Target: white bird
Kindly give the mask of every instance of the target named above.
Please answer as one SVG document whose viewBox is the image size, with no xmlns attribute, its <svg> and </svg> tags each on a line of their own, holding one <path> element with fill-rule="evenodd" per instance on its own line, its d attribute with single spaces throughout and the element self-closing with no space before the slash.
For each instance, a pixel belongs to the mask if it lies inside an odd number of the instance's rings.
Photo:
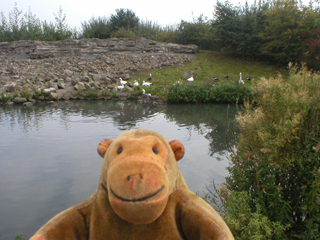
<svg viewBox="0 0 320 240">
<path fill-rule="evenodd" d="M 150 92 L 149 94 L 148 92 L 147 95 L 145 89 L 142 89 L 143 96 L 144 95 L 151 96 Z"/>
<path fill-rule="evenodd" d="M 242 85 L 243 83 L 244 85 L 244 81 L 242 79 L 242 73 L 240 72 L 239 76 L 239 80 L 238 84 Z"/>
<path fill-rule="evenodd" d="M 117 86 L 118 91 L 119 90 L 123 90 L 124 89 L 124 85 L 119 85 L 121 86 Z"/>
<path fill-rule="evenodd" d="M 141 85 L 146 86 L 151 86 L 153 84 L 151 83 L 150 83 L 143 81 L 143 84 Z"/>
<path fill-rule="evenodd" d="M 186 80 L 190 82 L 193 81 L 194 81 L 194 79 L 192 75 L 191 77 Z"/>
<path fill-rule="evenodd" d="M 139 84 L 137 80 L 135 80 L 133 85 L 135 86 L 139 86 Z"/>
<path fill-rule="evenodd" d="M 44 88 L 44 93 L 47 94 L 51 93 L 52 92 L 56 92 L 56 89 L 52 87 L 49 88 L 45 89 Z"/>
<path fill-rule="evenodd" d="M 122 78 L 120 78 L 120 84 L 123 85 L 127 84 L 127 81 L 122 80 Z"/>
<path fill-rule="evenodd" d="M 152 79 L 152 74 L 150 72 L 150 76 L 145 80 L 147 81 L 151 81 Z"/>
</svg>

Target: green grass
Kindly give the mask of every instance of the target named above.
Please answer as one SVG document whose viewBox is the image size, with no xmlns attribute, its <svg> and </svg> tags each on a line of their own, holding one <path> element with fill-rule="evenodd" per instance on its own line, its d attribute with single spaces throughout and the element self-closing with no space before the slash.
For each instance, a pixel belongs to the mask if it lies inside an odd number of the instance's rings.
<svg viewBox="0 0 320 240">
<path fill-rule="evenodd" d="M 146 72 L 141 72 L 134 76 L 132 76 L 132 81 L 140 79 L 140 83 L 148 77 L 150 72 L 152 73 L 152 86 L 148 87 L 143 87 L 150 93 L 164 98 L 165 97 L 168 87 L 180 80 L 184 84 L 212 84 L 213 82 L 212 78 L 215 77 L 219 78 L 220 84 L 228 83 L 237 84 L 239 77 L 239 73 L 242 72 L 242 79 L 246 79 L 249 75 L 252 79 L 259 79 L 262 77 L 267 77 L 267 78 L 279 75 L 280 72 L 284 77 L 288 76 L 288 71 L 285 69 L 281 69 L 277 66 L 261 62 L 238 59 L 221 53 L 210 51 L 200 51 L 200 53 L 195 55 L 197 59 L 180 66 L 176 66 L 160 69 L 156 69 Z M 193 82 L 188 82 L 182 79 L 183 76 L 186 71 L 193 71 L 198 74 L 198 78 Z M 228 79 L 223 78 L 228 75 Z M 246 84 L 250 84 L 250 82 L 246 82 Z"/>
</svg>

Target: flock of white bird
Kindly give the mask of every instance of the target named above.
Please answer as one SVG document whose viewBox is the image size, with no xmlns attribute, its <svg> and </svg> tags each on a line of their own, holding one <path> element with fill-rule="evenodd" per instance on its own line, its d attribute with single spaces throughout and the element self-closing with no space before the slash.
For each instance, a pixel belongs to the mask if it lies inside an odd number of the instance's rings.
<svg viewBox="0 0 320 240">
<path fill-rule="evenodd" d="M 124 86 L 129 82 L 122 80 L 124 79 L 120 78 L 119 79 L 120 86 L 119 84 L 116 88 L 118 90 L 122 90 L 126 87 Z M 150 72 L 150 76 L 146 79 L 147 80 L 142 82 L 142 86 L 146 86 L 147 87 L 152 85 L 152 83 L 147 81 L 151 81 L 152 79 L 152 75 Z M 140 85 L 138 81 L 136 79 L 133 84 L 133 86 L 138 86 Z M 145 94 L 145 89 L 142 89 L 143 94 Z M 149 94 L 147 95 L 152 95 L 150 94 Z"/>
<path fill-rule="evenodd" d="M 119 81 L 120 85 L 116 87 L 119 90 L 123 90 L 128 82 L 123 80 L 122 78 L 119 78 Z M 152 83 L 150 82 L 152 79 L 152 75 L 150 72 L 150 76 L 146 79 L 147 80 L 142 82 L 142 86 L 146 86 L 147 87 L 152 85 Z M 240 71 L 238 84 L 243 86 L 244 82 L 242 79 L 242 74 Z M 192 76 L 187 79 L 188 82 L 192 82 L 195 80 L 193 76 Z M 133 84 L 133 86 L 139 86 L 139 83 L 136 79 Z M 143 96 L 144 95 L 152 96 L 150 95 L 152 94 L 146 94 L 146 93 L 145 89 L 142 89 Z M 182 84 L 182 82 L 178 81 L 173 85 Z M 217 78 L 211 78 L 214 80 L 220 80 Z M 248 77 L 247 80 L 251 80 L 251 77 Z M 230 76 L 226 75 L 225 78 L 227 78 Z M 214 85 L 215 84 L 211 85 L 214 86 Z"/>
<path fill-rule="evenodd" d="M 242 74 L 240 71 L 238 84 L 240 85 L 244 84 L 244 81 L 242 79 Z M 186 80 L 189 82 L 193 82 L 195 80 L 193 76 L 190 77 Z M 216 81 L 220 79 L 217 78 L 216 77 L 212 78 L 212 79 Z M 251 80 L 251 77 L 248 77 L 247 80 Z M 225 78 L 227 78 L 230 76 L 226 75 Z"/>
</svg>

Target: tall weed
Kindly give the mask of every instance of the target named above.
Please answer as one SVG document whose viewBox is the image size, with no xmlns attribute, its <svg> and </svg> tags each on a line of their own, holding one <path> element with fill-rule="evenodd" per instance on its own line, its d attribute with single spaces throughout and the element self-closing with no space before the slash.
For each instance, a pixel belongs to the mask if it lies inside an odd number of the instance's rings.
<svg viewBox="0 0 320 240">
<path fill-rule="evenodd" d="M 246 103 L 244 111 L 236 117 L 240 127 L 241 133 L 236 154 L 233 155 L 229 169 L 230 175 L 227 179 L 227 183 L 231 191 L 246 191 L 250 197 L 250 206 L 253 211 L 257 211 L 259 205 L 261 213 L 273 222 L 280 222 L 283 226 L 290 225 L 287 231 L 289 238 L 306 239 L 320 239 L 320 217 L 320 135 L 320 75 L 316 73 L 310 73 L 304 66 L 300 68 L 290 65 L 290 78 L 284 79 L 280 76 L 268 79 L 263 79 L 255 83 L 253 88 L 254 102 Z"/>
</svg>

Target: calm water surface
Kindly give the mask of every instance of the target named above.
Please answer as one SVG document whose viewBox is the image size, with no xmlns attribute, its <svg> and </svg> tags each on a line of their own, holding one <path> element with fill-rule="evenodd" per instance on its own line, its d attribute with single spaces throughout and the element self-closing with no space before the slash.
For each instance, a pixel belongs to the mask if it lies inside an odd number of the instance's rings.
<svg viewBox="0 0 320 240">
<path fill-rule="evenodd" d="M 30 108 L 18 106 L 6 107 L 0 105 L 0 240 L 13 240 L 18 233 L 22 232 L 27 239 L 41 226 L 59 212 L 88 198 L 96 189 L 99 179 L 102 160 L 97 153 L 96 149 L 99 142 L 105 138 L 116 138 L 120 133 L 132 129 L 147 129 L 157 131 L 169 140 L 177 139 L 183 143 L 186 149 L 185 156 L 179 162 L 179 167 L 185 178 L 190 189 L 202 196 L 207 192 L 207 188 L 212 189 L 212 180 L 216 183 L 224 182 L 224 178 L 227 174 L 228 159 L 229 153 L 227 145 L 227 140 L 234 147 L 237 130 L 233 125 L 234 117 L 237 111 L 236 106 L 220 105 L 158 105 L 154 106 L 142 104 L 136 102 L 108 101 L 75 101 L 59 103 L 55 105 L 38 104 Z"/>
</svg>

